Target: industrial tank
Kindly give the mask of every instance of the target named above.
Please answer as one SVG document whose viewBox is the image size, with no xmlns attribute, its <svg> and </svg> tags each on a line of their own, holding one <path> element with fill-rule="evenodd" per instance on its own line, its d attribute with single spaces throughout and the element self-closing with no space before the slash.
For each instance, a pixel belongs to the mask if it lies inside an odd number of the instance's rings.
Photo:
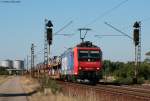
<svg viewBox="0 0 150 101">
<path fill-rule="evenodd" d="M 12 68 L 13 67 L 13 63 L 12 60 L 2 60 L 1 62 L 0 60 L 0 65 L 1 67 Z"/>
<path fill-rule="evenodd" d="M 13 68 L 18 69 L 24 69 L 24 61 L 22 60 L 14 60 L 13 63 Z"/>
</svg>

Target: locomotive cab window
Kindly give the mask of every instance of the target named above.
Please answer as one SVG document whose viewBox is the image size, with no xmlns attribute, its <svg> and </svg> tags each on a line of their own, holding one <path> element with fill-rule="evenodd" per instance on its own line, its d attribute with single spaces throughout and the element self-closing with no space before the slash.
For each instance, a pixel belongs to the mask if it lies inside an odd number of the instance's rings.
<svg viewBox="0 0 150 101">
<path fill-rule="evenodd" d="M 78 53 L 78 57 L 79 61 L 88 61 L 88 59 L 91 59 L 91 61 L 97 61 L 101 60 L 101 55 L 102 57 L 101 51 L 97 50 L 79 50 Z"/>
<path fill-rule="evenodd" d="M 80 59 L 81 58 L 88 58 L 89 52 L 88 51 L 84 51 L 80 50 L 78 55 Z"/>
<path fill-rule="evenodd" d="M 100 51 L 89 51 L 89 57 L 92 58 L 100 58 Z"/>
</svg>

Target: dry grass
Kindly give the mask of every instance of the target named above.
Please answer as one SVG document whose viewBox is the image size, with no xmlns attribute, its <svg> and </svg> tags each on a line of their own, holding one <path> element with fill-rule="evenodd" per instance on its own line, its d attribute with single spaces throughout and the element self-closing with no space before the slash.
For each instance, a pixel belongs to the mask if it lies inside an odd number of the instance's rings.
<svg viewBox="0 0 150 101">
<path fill-rule="evenodd" d="M 20 79 L 22 86 L 25 92 L 28 93 L 32 92 L 38 89 L 39 85 L 37 80 L 36 82 L 36 80 L 29 77 L 22 76 Z"/>
<path fill-rule="evenodd" d="M 34 95 L 29 99 L 32 101 L 76 101 L 78 100 L 74 99 L 71 97 L 64 96 L 63 94 L 59 94 L 55 95 L 51 93 L 47 94 L 46 94 L 39 92 L 38 93 Z"/>
<path fill-rule="evenodd" d="M 36 80 L 29 77 L 24 77 L 26 76 L 20 78 L 21 82 L 21 83 L 23 87 L 25 92 L 28 93 L 32 92 L 36 90 L 37 92 L 30 96 L 28 96 L 29 101 L 80 101 L 82 100 L 78 100 L 72 97 L 65 96 L 61 93 L 53 94 L 50 89 L 44 89 L 44 91 L 40 91 L 40 86 L 38 82 L 37 80 L 36 82 Z"/>
<path fill-rule="evenodd" d="M 0 75 L 0 85 L 12 77 L 13 76 L 4 75 Z"/>
</svg>

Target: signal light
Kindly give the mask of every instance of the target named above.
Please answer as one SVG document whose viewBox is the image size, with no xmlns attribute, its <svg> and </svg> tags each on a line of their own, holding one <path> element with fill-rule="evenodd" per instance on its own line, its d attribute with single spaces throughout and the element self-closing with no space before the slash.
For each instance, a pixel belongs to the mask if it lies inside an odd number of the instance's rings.
<svg viewBox="0 0 150 101">
<path fill-rule="evenodd" d="M 137 46 L 139 43 L 139 29 L 134 29 L 134 34 L 133 32 L 135 46 Z"/>
<path fill-rule="evenodd" d="M 135 28 L 139 28 L 140 26 L 139 22 L 136 21 L 133 26 Z"/>
<path fill-rule="evenodd" d="M 51 21 L 49 20 L 47 24 L 45 25 L 48 27 L 53 27 L 53 25 Z"/>
<path fill-rule="evenodd" d="M 133 26 L 134 27 L 133 36 L 134 38 L 133 39 L 136 47 L 138 45 L 140 40 L 139 39 L 139 34 L 140 22 L 135 22 Z"/>
<path fill-rule="evenodd" d="M 48 21 L 45 25 L 46 27 L 47 39 L 49 45 L 53 44 L 52 43 L 52 29 L 53 25 L 51 21 L 49 19 Z"/>
<path fill-rule="evenodd" d="M 47 40 L 50 46 L 51 43 L 52 45 L 52 28 L 47 28 Z"/>
</svg>

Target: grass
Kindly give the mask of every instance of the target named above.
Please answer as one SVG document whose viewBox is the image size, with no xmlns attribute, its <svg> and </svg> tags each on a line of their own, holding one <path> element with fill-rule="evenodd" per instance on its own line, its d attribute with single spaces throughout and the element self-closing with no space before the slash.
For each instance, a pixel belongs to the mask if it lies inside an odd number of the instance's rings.
<svg viewBox="0 0 150 101">
<path fill-rule="evenodd" d="M 6 75 L 0 75 L 0 85 L 5 82 L 5 81 L 9 79 L 10 76 Z"/>
<path fill-rule="evenodd" d="M 80 101 L 70 96 L 66 96 L 64 95 L 60 92 L 60 88 L 56 83 L 54 80 L 50 79 L 42 78 L 41 82 L 43 83 L 42 85 L 43 87 L 41 92 L 41 87 L 40 87 L 41 85 L 38 81 L 32 78 L 26 77 L 21 77 L 20 79 L 22 86 L 23 87 L 25 92 L 27 93 L 31 92 L 35 90 L 38 91 L 38 92 L 30 96 L 28 96 L 29 101 Z"/>
</svg>

